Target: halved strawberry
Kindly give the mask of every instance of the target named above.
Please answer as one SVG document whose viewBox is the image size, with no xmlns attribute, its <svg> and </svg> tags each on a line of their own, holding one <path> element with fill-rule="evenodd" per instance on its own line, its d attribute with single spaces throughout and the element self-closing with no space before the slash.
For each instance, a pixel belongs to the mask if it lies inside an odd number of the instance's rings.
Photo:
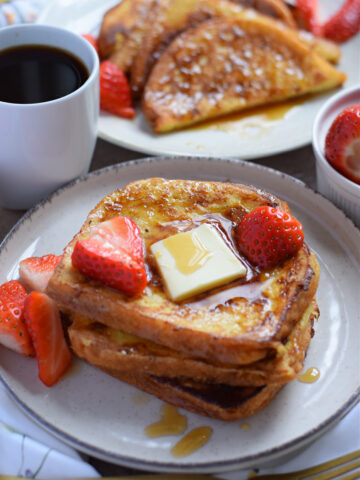
<svg viewBox="0 0 360 480">
<path fill-rule="evenodd" d="M 326 21 L 322 28 L 322 32 L 325 37 L 339 43 L 346 41 L 360 31 L 360 0 L 346 0 L 342 6 L 330 19 Z"/>
<path fill-rule="evenodd" d="M 132 105 L 131 94 L 129 85 L 127 79 L 121 70 L 115 64 L 108 60 L 101 62 L 100 69 L 100 108 L 118 116 L 131 119 L 135 116 L 135 111 Z"/>
<path fill-rule="evenodd" d="M 238 246 L 241 251 L 251 262 L 263 268 L 269 268 L 278 265 L 287 258 L 297 253 L 303 243 L 304 236 L 302 226 L 300 222 L 289 214 L 279 209 L 267 206 L 256 208 L 244 216 L 241 221 L 236 230 L 236 234 Z"/>
<path fill-rule="evenodd" d="M 46 386 L 51 386 L 57 382 L 65 372 L 69 365 L 71 360 L 71 353 L 65 340 L 59 311 L 55 302 L 44 293 L 36 292 L 31 292 L 25 300 L 24 309 L 24 315 L 29 332 L 35 348 L 38 363 L 39 377 Z"/>
<path fill-rule="evenodd" d="M 294 10 L 294 15 L 299 26 L 301 28 L 309 31 L 315 35 L 320 36 L 321 32 L 321 29 L 318 16 L 318 4 L 317 0 L 296 0 L 296 6 Z"/>
<path fill-rule="evenodd" d="M 51 254 L 40 257 L 30 257 L 20 262 L 19 271 L 21 283 L 29 290 L 34 290 L 42 292 L 45 292 L 48 283 L 57 265 L 61 262 L 62 256 L 58 256 Z"/>
<path fill-rule="evenodd" d="M 0 286 L 0 343 L 6 347 L 27 356 L 34 356 L 35 354 L 31 339 L 27 330 L 23 315 L 24 309 L 24 303 L 27 293 L 22 285 L 17 281 L 9 281 Z"/>
<path fill-rule="evenodd" d="M 84 274 L 109 286 L 119 290 L 129 295 L 135 295 L 141 293 L 144 289 L 147 283 L 147 279 L 143 253 L 143 245 L 140 231 L 137 225 L 128 217 L 118 216 L 110 220 L 103 222 L 91 230 L 90 236 L 86 239 L 77 241 L 74 248 L 72 256 L 72 262 L 73 266 Z"/>
<path fill-rule="evenodd" d="M 344 109 L 336 118 L 332 124 L 327 134 L 325 142 L 325 156 L 329 163 L 340 173 L 357 184 L 360 184 L 360 104 L 355 104 Z"/>
</svg>

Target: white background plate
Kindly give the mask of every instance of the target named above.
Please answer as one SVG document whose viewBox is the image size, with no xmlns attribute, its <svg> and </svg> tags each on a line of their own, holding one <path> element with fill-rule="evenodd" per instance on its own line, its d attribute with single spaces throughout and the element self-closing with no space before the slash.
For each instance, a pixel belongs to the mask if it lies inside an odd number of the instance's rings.
<svg viewBox="0 0 360 480">
<path fill-rule="evenodd" d="M 212 439 L 205 446 L 187 458 L 175 459 L 169 451 L 180 438 L 175 436 L 149 440 L 144 432 L 145 427 L 159 419 L 162 402 L 148 395 L 148 403 L 139 402 L 137 390 L 79 361 L 74 361 L 74 368 L 55 387 L 47 388 L 37 378 L 36 360 L 23 358 L 5 349 L 0 349 L 0 375 L 12 395 L 31 416 L 64 440 L 79 449 L 112 462 L 150 470 L 216 472 L 257 465 L 295 451 L 316 438 L 333 425 L 353 406 L 359 394 L 359 354 L 360 324 L 358 304 L 358 290 L 360 282 L 360 233 L 340 211 L 324 198 L 308 189 L 301 182 L 278 172 L 254 164 L 223 159 L 187 158 L 153 158 L 146 161 L 135 161 L 101 170 L 59 191 L 24 217 L 4 241 L 0 251 L 0 283 L 18 276 L 18 261 L 29 256 L 50 253 L 60 254 L 65 245 L 79 229 L 89 211 L 105 194 L 136 179 L 167 174 L 168 178 L 193 178 L 250 183 L 263 187 L 288 201 L 295 215 L 303 223 L 307 242 L 316 253 L 321 267 L 320 287 L 317 296 L 321 314 L 306 360 L 305 368 L 314 366 L 320 369 L 321 377 L 315 384 L 305 384 L 295 381 L 285 387 L 267 408 L 247 421 L 252 427 L 246 431 L 241 429 L 241 421 L 230 423 L 212 420 L 188 413 L 188 430 L 201 425 L 210 425 L 213 429 Z"/>
<path fill-rule="evenodd" d="M 270 120 L 261 114 L 240 120 L 229 121 L 199 129 L 190 129 L 168 134 L 154 135 L 139 109 L 135 120 L 125 120 L 106 113 L 101 114 L 99 124 L 99 137 L 132 150 L 153 154 L 233 157 L 246 159 L 266 156 L 296 148 L 310 143 L 313 120 L 320 107 L 336 90 L 314 97 L 292 108 L 282 117 Z M 111 6 L 119 2 L 116 0 L 76 0 L 52 0 L 37 21 L 67 28 L 79 33 L 92 33 L 97 34 L 103 13 Z M 360 82 L 360 35 L 358 35 L 342 46 L 342 58 L 338 68 L 349 76 L 344 86 L 351 86 Z M 339 0 L 321 0 L 321 17 L 326 18 L 339 7 Z"/>
</svg>

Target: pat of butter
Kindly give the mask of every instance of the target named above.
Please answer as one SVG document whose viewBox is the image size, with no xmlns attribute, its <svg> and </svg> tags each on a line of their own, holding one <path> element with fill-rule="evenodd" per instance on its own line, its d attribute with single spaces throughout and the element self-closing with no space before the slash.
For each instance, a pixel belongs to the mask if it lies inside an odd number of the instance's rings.
<svg viewBox="0 0 360 480">
<path fill-rule="evenodd" d="M 246 268 L 227 245 L 215 228 L 207 223 L 188 232 L 177 234 L 160 241 L 152 245 L 151 249 L 168 293 L 172 300 L 180 301 L 213 288 L 226 284 L 235 279 L 246 275 Z"/>
</svg>

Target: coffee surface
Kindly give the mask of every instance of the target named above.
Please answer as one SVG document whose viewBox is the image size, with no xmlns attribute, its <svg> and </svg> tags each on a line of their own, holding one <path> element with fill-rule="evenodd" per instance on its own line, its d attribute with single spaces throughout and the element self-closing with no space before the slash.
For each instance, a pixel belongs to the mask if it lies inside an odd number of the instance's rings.
<svg viewBox="0 0 360 480">
<path fill-rule="evenodd" d="M 87 68 L 78 58 L 66 51 L 52 47 L 36 45 L 27 45 L 7 49 L 0 52 L 0 101 L 19 104 L 26 104 L 46 102 L 66 96 L 76 90 L 84 84 L 89 75 Z"/>
</svg>

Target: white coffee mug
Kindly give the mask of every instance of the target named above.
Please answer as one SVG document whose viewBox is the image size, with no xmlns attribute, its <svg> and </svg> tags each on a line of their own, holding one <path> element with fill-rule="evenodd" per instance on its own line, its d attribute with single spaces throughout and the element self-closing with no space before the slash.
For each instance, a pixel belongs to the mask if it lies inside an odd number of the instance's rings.
<svg viewBox="0 0 360 480">
<path fill-rule="evenodd" d="M 89 171 L 97 135 L 97 124 L 99 112 L 99 60 L 95 49 L 82 37 L 65 29 L 44 25 L 19 25 L 0 29 L 0 50 L 25 45 L 41 45 L 53 47 L 69 52 L 85 65 L 89 73 L 87 80 L 78 89 L 67 95 L 57 99 L 40 103 L 23 104 L 0 102 L 0 206 L 13 209 L 27 209 L 62 185 Z"/>
</svg>

